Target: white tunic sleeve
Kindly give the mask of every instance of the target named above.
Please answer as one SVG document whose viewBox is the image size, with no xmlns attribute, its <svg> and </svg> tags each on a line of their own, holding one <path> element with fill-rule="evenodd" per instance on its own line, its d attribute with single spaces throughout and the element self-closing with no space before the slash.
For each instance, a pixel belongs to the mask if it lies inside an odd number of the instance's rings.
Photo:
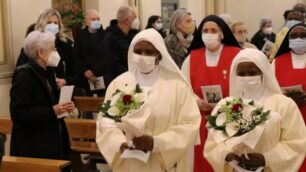
<svg viewBox="0 0 306 172">
<path fill-rule="evenodd" d="M 298 170 L 304 159 L 306 150 L 306 130 L 303 118 L 296 104 L 291 99 L 287 98 L 285 99 L 289 101 L 285 101 L 281 102 L 287 105 L 283 107 L 277 107 L 283 109 L 281 113 L 282 113 L 281 126 L 281 131 L 280 138 L 275 139 L 279 139 L 279 143 L 273 148 L 269 151 L 264 154 L 265 159 L 267 164 L 271 169 L 272 171 L 283 172 L 294 171 L 298 171 Z"/>
<path fill-rule="evenodd" d="M 116 125 L 110 126 L 112 125 L 106 126 L 101 126 L 102 120 L 102 116 L 101 112 L 98 116 L 97 123 L 97 128 L 96 141 L 99 149 L 108 163 L 112 168 L 118 164 L 120 159 L 120 152 L 119 154 L 121 144 L 128 141 L 126 139 L 121 129 L 119 129 Z M 107 89 L 107 91 L 105 97 L 105 101 L 110 100 L 115 90 L 114 86 L 114 82 L 112 82 Z"/>
<path fill-rule="evenodd" d="M 186 156 L 187 152 L 190 148 L 194 146 L 196 139 L 198 135 L 201 117 L 191 89 L 186 83 L 179 83 L 177 90 L 178 99 L 176 101 L 176 108 L 178 108 L 177 112 L 178 112 L 176 124 L 171 126 L 165 131 L 153 137 L 154 139 L 155 148 L 153 152 L 159 153 L 162 164 L 166 170 L 173 166 L 183 157 Z"/>
</svg>

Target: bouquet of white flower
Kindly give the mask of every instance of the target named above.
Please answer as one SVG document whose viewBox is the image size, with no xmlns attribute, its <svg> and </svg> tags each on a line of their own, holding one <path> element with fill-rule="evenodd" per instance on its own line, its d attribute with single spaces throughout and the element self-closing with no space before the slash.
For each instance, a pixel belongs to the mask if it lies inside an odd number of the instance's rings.
<svg viewBox="0 0 306 172">
<path fill-rule="evenodd" d="M 207 126 L 209 134 L 213 137 L 214 141 L 218 144 L 223 142 L 229 148 L 234 152 L 239 155 L 244 154 L 248 158 L 247 154 L 253 152 L 256 145 L 263 133 L 265 129 L 274 123 L 280 121 L 280 115 L 279 113 L 264 109 L 263 105 L 262 105 L 255 101 L 232 97 L 228 97 L 221 100 L 216 106 L 212 112 L 212 115 L 206 117 L 208 122 L 207 121 Z M 242 172 L 249 172 L 249 171 L 238 166 L 236 161 L 228 163 L 237 171 Z M 260 167 L 256 170 L 260 171 L 265 167 Z"/>
<path fill-rule="evenodd" d="M 107 100 L 106 102 L 102 104 L 101 111 L 102 112 L 104 117 L 112 119 L 116 122 L 121 122 L 121 118 L 127 115 L 128 114 L 133 112 L 138 109 L 143 105 L 145 97 L 142 90 L 139 85 L 138 83 L 134 89 L 132 89 L 127 85 L 121 90 L 117 89 L 113 95 L 111 100 Z"/>
<path fill-rule="evenodd" d="M 209 124 L 208 128 L 212 128 L 216 130 L 221 130 L 226 136 L 230 137 L 239 136 L 244 134 L 250 131 L 260 124 L 264 121 L 266 121 L 270 111 L 263 111 L 263 107 L 257 104 L 253 101 L 249 101 L 239 98 L 233 98 L 227 101 L 223 104 L 221 106 L 217 111 L 217 113 L 207 117 L 208 122 Z"/>
<path fill-rule="evenodd" d="M 102 132 L 105 127 L 112 127 L 116 126 L 121 129 L 125 135 L 129 147 L 133 148 L 134 146 L 132 140 L 135 137 L 139 137 L 145 134 L 145 130 L 146 124 L 151 114 L 151 108 L 149 98 L 149 94 L 150 90 L 142 89 L 138 84 L 134 87 L 126 85 L 119 89 L 115 91 L 110 99 L 103 103 L 101 109 L 101 113 L 100 113 L 102 117 L 98 125 Z M 121 156 L 122 159 L 131 158 L 135 158 L 140 160 L 146 163 L 150 156 L 150 152 L 145 152 L 138 150 L 128 150 L 126 149 Z"/>
</svg>

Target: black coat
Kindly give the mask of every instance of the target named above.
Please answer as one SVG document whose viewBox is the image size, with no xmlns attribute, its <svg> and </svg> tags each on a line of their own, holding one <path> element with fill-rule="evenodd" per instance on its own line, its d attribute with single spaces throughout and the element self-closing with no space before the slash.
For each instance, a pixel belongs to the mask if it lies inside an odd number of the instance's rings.
<svg viewBox="0 0 306 172">
<path fill-rule="evenodd" d="M 128 50 L 131 42 L 134 37 L 138 32 L 137 30 L 130 30 L 128 34 L 123 33 L 121 30 L 118 26 L 118 22 L 117 20 L 113 20 L 110 22 L 110 26 L 106 29 L 106 34 L 103 43 L 103 54 L 107 68 L 105 72 L 105 80 L 106 84 L 108 84 L 119 75 L 127 71 L 128 69 L 128 62 L 127 58 L 128 54 Z"/>
<path fill-rule="evenodd" d="M 69 139 L 67 130 L 63 119 L 57 119 L 57 118 L 53 109 L 53 105 L 57 104 L 59 92 L 57 89 L 55 81 L 54 72 L 49 67 L 46 71 L 35 62 L 31 61 L 30 62 L 17 68 L 14 73 L 10 95 L 11 96 L 10 109 L 11 118 L 13 123 L 10 151 L 12 156 L 18 156 L 42 158 L 57 159 L 69 159 L 70 153 Z"/>
<path fill-rule="evenodd" d="M 275 41 L 276 36 L 275 33 L 271 33 L 270 35 L 267 35 L 262 32 L 262 30 L 259 30 L 259 31 L 255 33 L 255 34 L 251 39 L 251 43 L 253 44 L 260 50 L 262 49 L 265 43 L 266 39 L 267 39 L 272 42 L 274 43 Z"/>
<path fill-rule="evenodd" d="M 57 37 L 55 41 L 55 46 L 61 58 L 59 64 L 55 69 L 56 77 L 59 78 L 64 78 L 66 81 L 68 85 L 74 85 L 76 82 L 77 76 L 75 72 L 75 61 L 73 51 L 73 43 L 71 40 L 67 39 L 67 43 L 61 40 Z M 22 48 L 18 58 L 17 60 L 16 67 L 20 66 L 29 62 L 29 59 L 25 53 L 23 48 Z"/>
<path fill-rule="evenodd" d="M 105 64 L 103 60 L 103 50 L 102 46 L 104 38 L 105 32 L 102 26 L 101 27 L 96 33 L 90 33 L 87 26 L 83 29 L 78 31 L 76 37 L 74 45 L 74 56 L 76 61 L 75 65 L 75 69 L 78 75 L 77 85 L 86 90 L 86 92 L 89 92 L 89 85 L 87 79 L 84 75 L 84 71 L 91 70 L 94 74 L 96 76 L 103 76 L 105 68 Z"/>
</svg>

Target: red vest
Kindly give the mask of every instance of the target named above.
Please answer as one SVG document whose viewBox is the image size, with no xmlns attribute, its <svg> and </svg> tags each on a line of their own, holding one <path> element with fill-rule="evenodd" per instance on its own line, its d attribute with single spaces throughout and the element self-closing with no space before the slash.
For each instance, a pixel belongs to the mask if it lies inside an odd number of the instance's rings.
<svg viewBox="0 0 306 172">
<path fill-rule="evenodd" d="M 302 85 L 304 91 L 305 89 L 306 91 L 306 68 L 302 69 L 293 69 L 292 61 L 291 52 L 290 52 L 280 56 L 275 59 L 275 69 L 276 77 L 281 87 L 286 87 L 296 85 Z M 299 107 L 304 119 L 305 122 L 306 120 L 306 105 L 304 105 Z"/>
<path fill-rule="evenodd" d="M 190 76 L 191 84 L 196 95 L 203 99 L 202 91 L 201 90 L 201 86 L 217 85 L 221 85 L 223 97 L 229 96 L 229 81 L 230 67 L 232 62 L 234 58 L 240 50 L 239 48 L 231 46 L 224 46 L 222 50 L 218 64 L 216 67 L 211 67 L 207 66 L 206 61 L 205 53 L 206 49 L 202 48 L 192 51 L 190 57 Z M 206 139 L 207 135 L 205 113 L 201 112 L 202 116 L 202 120 L 200 128 L 201 145 L 195 147 L 195 157 L 194 172 L 213 172 L 213 170 L 209 164 L 204 158 L 203 155 L 204 143 Z"/>
<path fill-rule="evenodd" d="M 275 70 L 276 76 L 280 86 L 282 87 L 286 87 L 296 85 L 302 85 L 304 91 L 305 89 L 306 91 L 306 68 L 302 69 L 293 69 L 292 59 L 291 55 L 291 51 L 276 58 L 275 59 Z M 305 104 L 299 107 L 304 119 L 304 123 L 306 120 L 306 106 Z M 301 172 L 305 172 L 306 170 L 306 161 L 305 159 L 299 171 Z"/>
</svg>

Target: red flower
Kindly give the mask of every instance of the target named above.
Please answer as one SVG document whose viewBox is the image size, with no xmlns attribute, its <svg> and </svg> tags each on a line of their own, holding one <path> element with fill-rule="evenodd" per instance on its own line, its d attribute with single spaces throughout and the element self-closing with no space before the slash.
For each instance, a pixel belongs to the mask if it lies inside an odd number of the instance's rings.
<svg viewBox="0 0 306 172">
<path fill-rule="evenodd" d="M 132 96 L 127 94 L 128 95 L 124 95 L 123 98 L 123 103 L 126 105 L 130 104 L 132 101 Z"/>
<path fill-rule="evenodd" d="M 242 104 L 234 104 L 232 108 L 232 111 L 237 112 L 239 112 L 242 108 L 243 107 Z"/>
</svg>

